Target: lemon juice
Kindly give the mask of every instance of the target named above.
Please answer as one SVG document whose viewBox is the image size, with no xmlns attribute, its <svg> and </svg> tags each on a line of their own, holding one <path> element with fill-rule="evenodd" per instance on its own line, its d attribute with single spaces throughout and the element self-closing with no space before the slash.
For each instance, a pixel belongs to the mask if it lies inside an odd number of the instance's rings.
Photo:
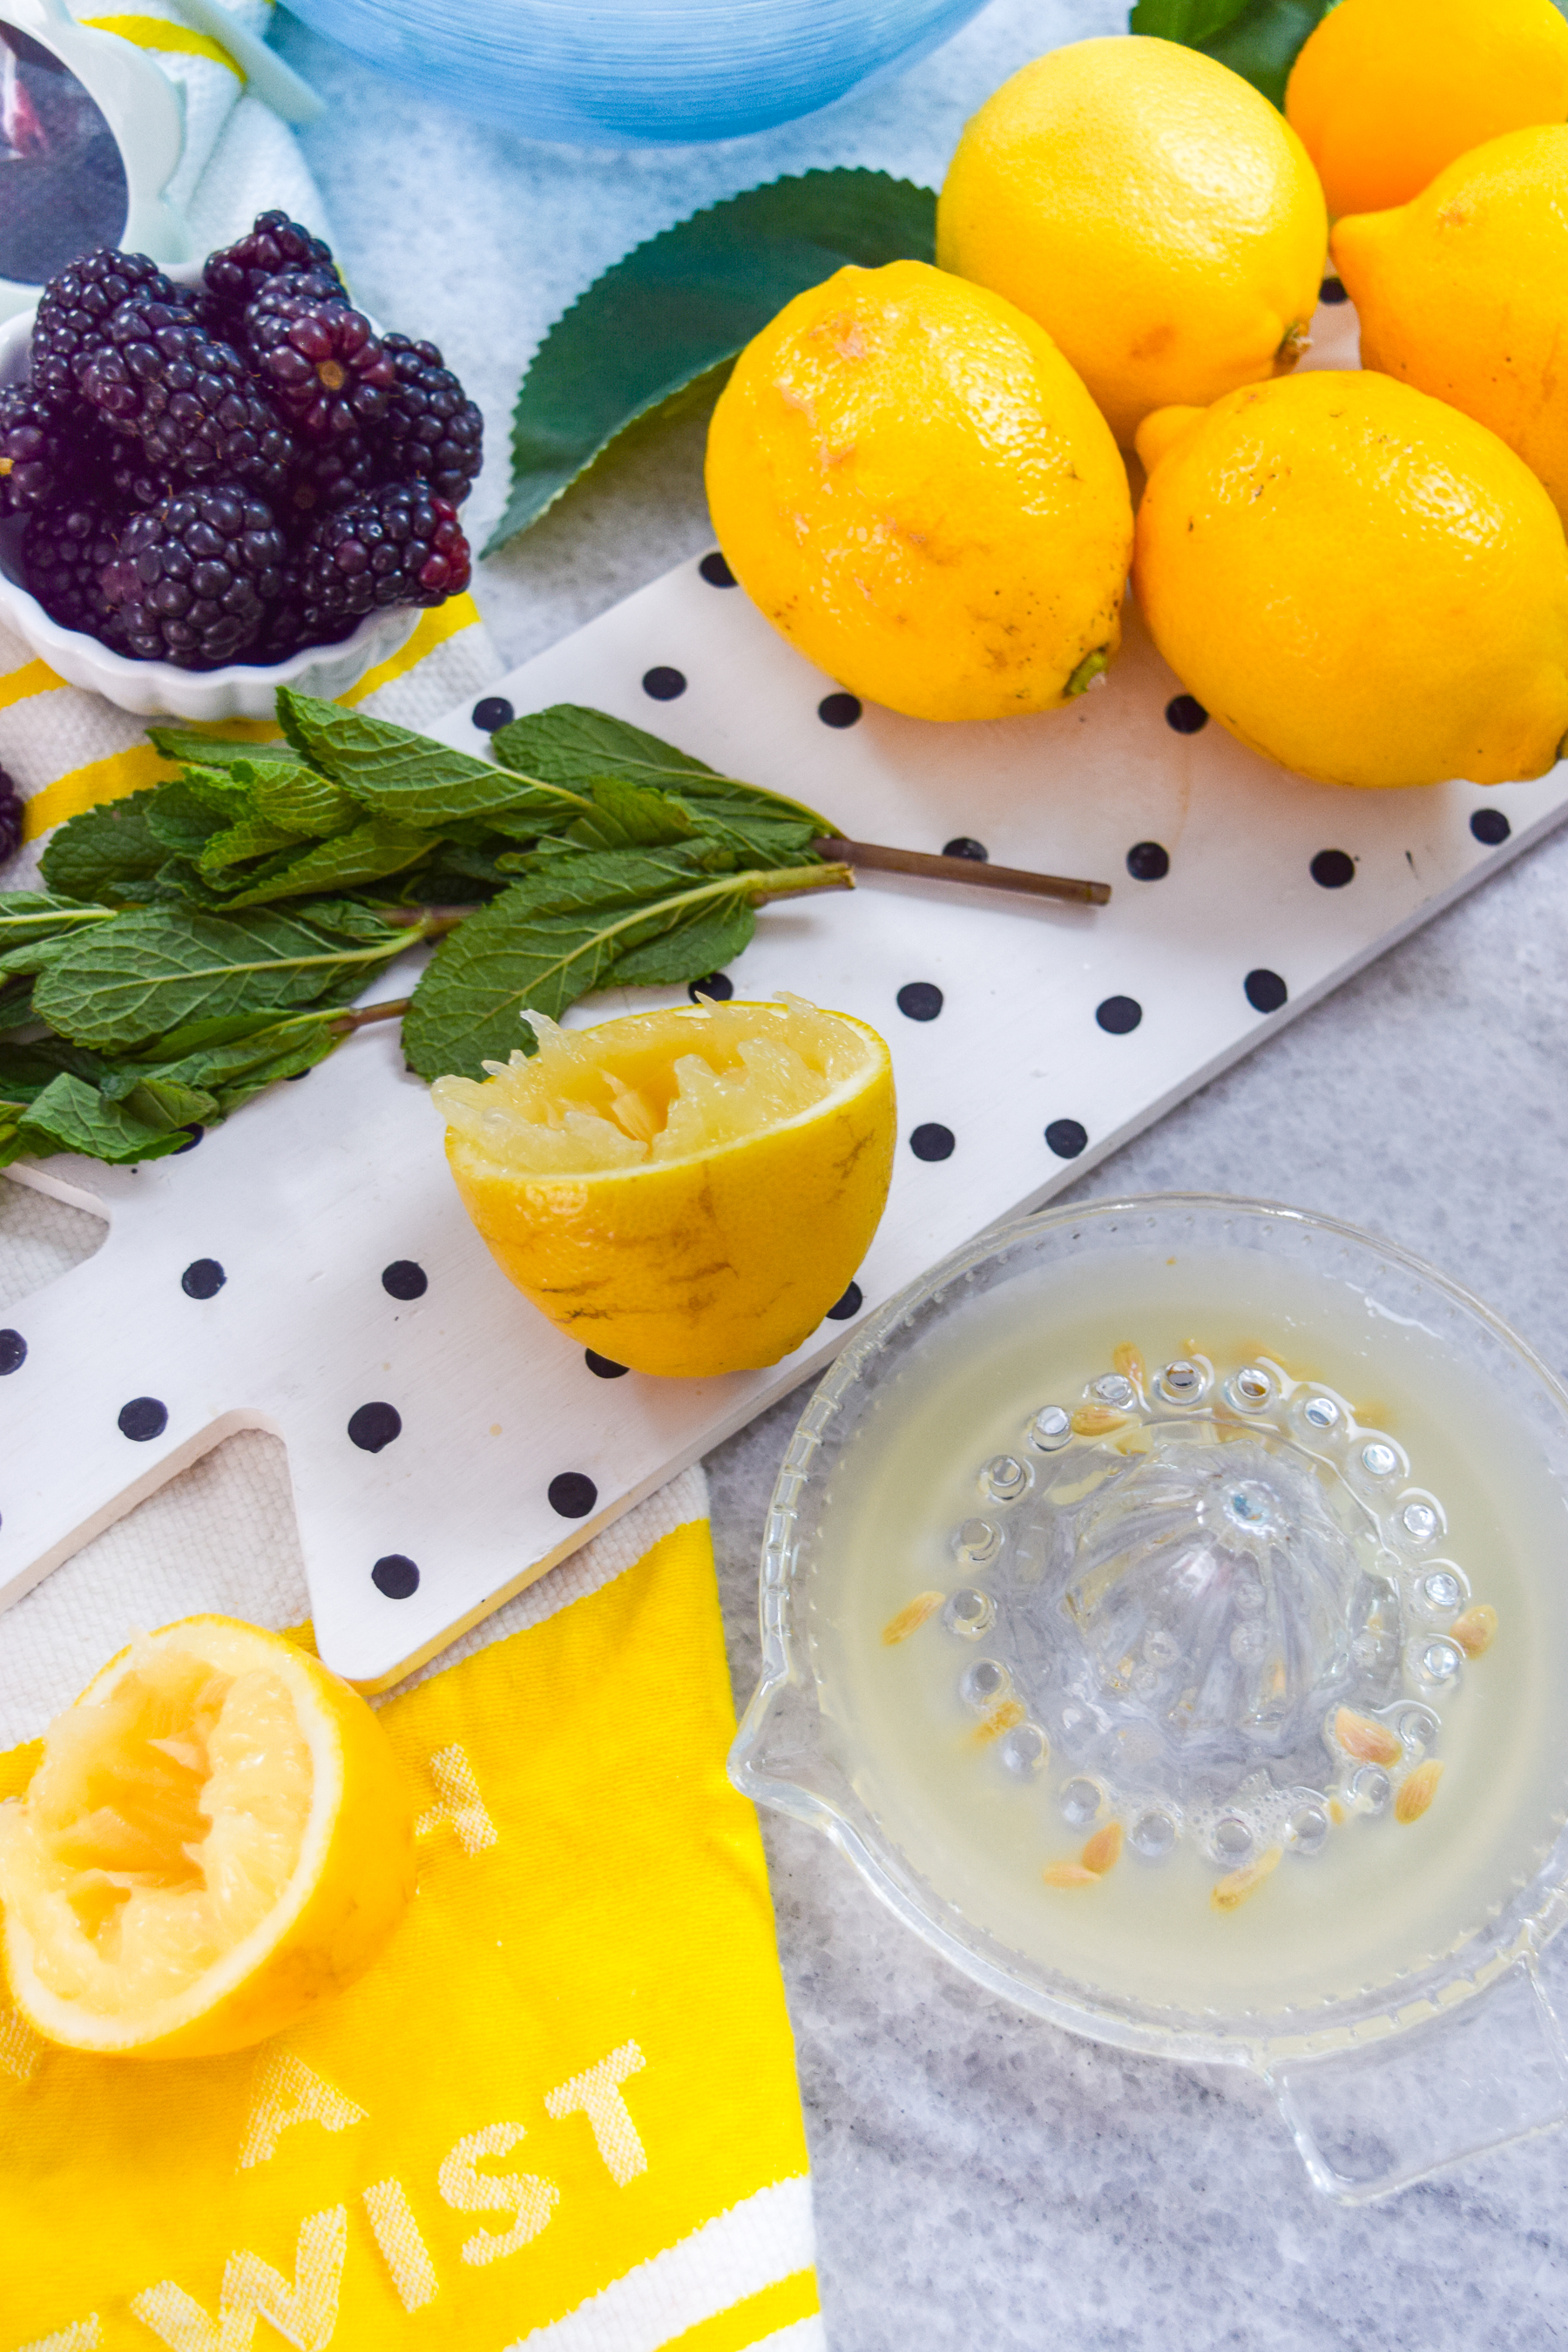
<svg viewBox="0 0 1568 2352">
<path fill-rule="evenodd" d="M 940 1319 L 871 1391 L 816 1505 L 805 1631 L 820 1703 L 854 1791 L 936 1911 L 1100 1997 L 1173 2013 L 1331 2020 L 1335 2008 L 1459 1956 L 1538 1873 L 1568 1814 L 1568 1513 L 1526 1400 L 1484 1371 L 1436 1314 L 1397 1312 L 1367 1287 L 1253 1247 L 1153 1244 L 1041 1267 L 942 1301 Z"/>
</svg>

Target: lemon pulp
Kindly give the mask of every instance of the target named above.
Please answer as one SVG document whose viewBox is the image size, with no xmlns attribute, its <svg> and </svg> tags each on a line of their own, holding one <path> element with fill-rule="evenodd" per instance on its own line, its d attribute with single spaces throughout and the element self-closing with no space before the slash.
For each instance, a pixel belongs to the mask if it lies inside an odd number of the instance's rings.
<svg viewBox="0 0 1568 2352">
<path fill-rule="evenodd" d="M 184 1992 L 264 1919 L 296 1868 L 310 1807 L 311 1763 L 291 1702 L 279 1679 L 261 1669 L 226 1675 L 187 1650 L 155 1647 L 143 1639 L 132 1645 L 132 1664 L 99 1704 L 69 1709 L 51 1726 L 26 1809 L 0 1811 L 0 1843 L 8 1899 L 34 1939 L 38 1978 L 50 1991 L 108 2017 Z"/>
<path fill-rule="evenodd" d="M 448 1124 L 489 1159 L 519 1174 L 574 1175 L 679 1160 L 741 1140 L 816 1108 L 864 1066 L 863 1042 L 842 1023 L 791 997 L 788 1037 L 780 1034 L 777 1010 L 746 1003 L 715 1006 L 701 1013 L 696 1051 L 675 1052 L 668 1031 L 621 1035 L 609 1059 L 592 1031 L 570 1034 L 538 1013 L 528 1016 L 539 1042 L 536 1055 L 514 1052 L 508 1063 L 486 1062 L 487 1082 L 444 1076 L 432 1088 L 434 1105 Z"/>
</svg>

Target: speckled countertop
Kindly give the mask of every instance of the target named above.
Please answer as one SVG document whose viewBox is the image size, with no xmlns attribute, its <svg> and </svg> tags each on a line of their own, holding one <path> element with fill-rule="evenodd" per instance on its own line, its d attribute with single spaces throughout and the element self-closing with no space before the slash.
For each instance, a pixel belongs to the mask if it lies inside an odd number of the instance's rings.
<svg viewBox="0 0 1568 2352">
<path fill-rule="evenodd" d="M 809 1832 L 764 1819 L 815 2170 L 825 2318 L 833 2352 L 1327 2352 L 1336 2347 L 1448 2352 L 1568 2343 L 1568 2132 L 1500 2151 L 1376 2207 L 1345 2212 L 1313 2194 L 1264 2086 L 1229 2070 L 1184 2070 L 1076 2040 L 990 1998 L 926 1952 Z M 1568 1372 L 1568 831 L 1426 928 L 1083 1181 L 1084 1195 L 1192 1188 L 1264 1195 L 1340 1215 L 1389 1235 L 1468 1283 Z M 861 163 L 936 183 L 962 120 L 1014 68 L 1055 41 L 1125 24 L 1111 0 L 995 0 L 961 36 L 908 76 L 789 129 L 715 147 L 588 155 L 527 142 L 425 103 L 285 21 L 281 48 L 332 102 L 329 120 L 304 136 L 355 291 L 373 312 L 436 336 L 485 408 L 495 457 L 471 509 L 479 538 L 500 501 L 507 407 L 522 363 L 550 319 L 627 247 L 710 199 L 808 164 Z M 641 430 L 531 534 L 479 569 L 477 592 L 506 658 L 520 660 L 710 541 L 700 483 L 702 417 Z M 755 1563 L 766 1496 L 798 1404 L 785 1402 L 709 1462 L 734 1685 L 742 1702 L 756 1675 Z M 1548 1956 L 1547 1975 L 1568 2012 L 1568 1937 Z"/>
</svg>

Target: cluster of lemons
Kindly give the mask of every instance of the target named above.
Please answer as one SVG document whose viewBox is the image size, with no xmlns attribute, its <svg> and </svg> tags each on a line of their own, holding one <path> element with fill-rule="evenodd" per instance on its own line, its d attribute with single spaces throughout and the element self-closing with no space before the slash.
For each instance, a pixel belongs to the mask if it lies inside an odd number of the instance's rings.
<svg viewBox="0 0 1568 2352">
<path fill-rule="evenodd" d="M 1153 639 L 1183 683 L 1233 734 L 1287 768 L 1334 784 L 1415 787 L 1458 775 L 1486 784 L 1544 773 L 1568 732 L 1568 24 L 1548 0 L 1339 0 L 1299 55 L 1282 116 L 1237 75 L 1196 51 L 1145 37 L 1087 40 L 1043 57 L 998 89 L 964 129 L 939 200 L 937 266 L 849 268 L 793 301 L 743 353 L 712 419 L 708 495 L 725 556 L 763 612 L 817 665 L 865 697 L 925 719 L 989 719 L 1061 707 L 1097 677 L 1117 651 L 1127 575 Z M 1337 273 L 1361 317 L 1363 369 L 1298 373 L 1326 267 Z"/>
</svg>

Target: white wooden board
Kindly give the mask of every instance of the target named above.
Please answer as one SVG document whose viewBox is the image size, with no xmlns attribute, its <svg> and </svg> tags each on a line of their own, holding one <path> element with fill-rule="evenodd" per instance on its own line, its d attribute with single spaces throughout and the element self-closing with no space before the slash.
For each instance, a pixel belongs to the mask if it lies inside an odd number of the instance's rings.
<svg viewBox="0 0 1568 2352">
<path fill-rule="evenodd" d="M 788 989 L 871 1021 L 893 1048 L 901 1142 L 889 1210 L 859 1277 L 864 1313 L 988 1222 L 1048 1195 L 1568 814 L 1568 764 L 1534 784 L 1382 793 L 1317 788 L 1266 766 L 1213 725 L 1183 735 L 1165 717 L 1177 687 L 1128 612 L 1128 644 L 1108 683 L 1068 712 L 988 725 L 926 726 L 870 708 L 847 728 L 818 716 L 834 686 L 789 650 L 735 589 L 712 585 L 692 562 L 492 688 L 521 713 L 560 699 L 591 703 L 640 722 L 721 769 L 805 798 L 857 837 L 932 850 L 968 835 L 998 861 L 1111 881 L 1113 901 L 1098 912 L 874 876 L 857 891 L 770 908 L 731 977 L 741 995 Z M 66 1159 L 11 1173 L 110 1218 L 101 1253 L 13 1312 L 26 1356 L 0 1381 L 0 1601 L 13 1601 L 80 1543 L 227 1433 L 259 1424 L 286 1439 L 321 1654 L 364 1686 L 392 1680 L 823 1363 L 854 1324 L 834 1320 L 772 1371 L 693 1384 L 597 1376 L 504 1282 L 458 1204 L 424 1087 L 403 1073 L 394 1034 L 368 1030 L 302 1083 L 277 1087 L 181 1157 L 120 1172 Z M 595 998 L 573 1018 L 596 1021 L 681 993 L 648 991 Z M 898 995 L 911 982 L 941 989 L 937 1018 L 907 1018 Z M 1161 879 L 1132 879 L 1127 856 L 1141 843 L 1166 853 Z M 193 1298 L 181 1276 L 202 1259 L 223 1267 L 222 1287 Z M 422 1296 L 391 1296 L 383 1270 L 405 1263 L 424 1271 Z M 949 1157 L 918 1159 L 910 1139 L 934 1128 L 952 1138 Z M 439 731 L 464 749 L 486 748 L 466 709 Z M 644 676 L 662 668 L 686 681 L 674 699 L 650 699 Z"/>
</svg>

